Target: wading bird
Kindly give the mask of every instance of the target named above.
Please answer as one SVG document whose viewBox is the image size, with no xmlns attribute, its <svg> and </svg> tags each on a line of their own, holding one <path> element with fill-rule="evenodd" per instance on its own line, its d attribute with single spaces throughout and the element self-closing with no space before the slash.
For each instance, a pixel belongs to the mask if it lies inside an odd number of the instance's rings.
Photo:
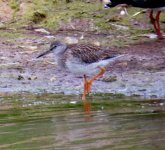
<svg viewBox="0 0 165 150">
<path fill-rule="evenodd" d="M 144 8 L 149 9 L 150 13 L 150 15 L 149 15 L 151 23 L 152 23 L 157 35 L 159 39 L 163 39 L 163 36 L 161 32 L 160 31 L 160 22 L 159 20 L 161 11 L 164 10 L 165 10 L 165 0 L 108 0 L 108 3 L 105 4 L 105 8 L 109 8 L 114 7 L 121 4 L 125 4 L 130 5 L 134 7 Z M 154 19 L 153 13 L 156 12 L 156 15 Z"/>
<path fill-rule="evenodd" d="M 98 46 L 96 46 L 88 44 L 76 44 L 68 45 L 64 43 L 59 41 L 54 41 L 56 42 L 52 42 L 48 51 L 44 52 L 37 57 L 38 58 L 43 56 L 53 51 L 54 55 L 54 56 L 57 61 L 58 66 L 62 69 L 62 68 L 76 74 L 83 75 L 84 75 L 84 90 L 82 98 L 82 100 L 86 100 L 86 96 L 91 90 L 92 82 L 102 76 L 106 70 L 107 65 L 111 63 L 124 56 L 124 55 L 115 54 L 110 54 L 110 52 L 108 49 L 104 49 Z M 91 79 L 87 79 L 87 75 L 92 76 Z"/>
</svg>

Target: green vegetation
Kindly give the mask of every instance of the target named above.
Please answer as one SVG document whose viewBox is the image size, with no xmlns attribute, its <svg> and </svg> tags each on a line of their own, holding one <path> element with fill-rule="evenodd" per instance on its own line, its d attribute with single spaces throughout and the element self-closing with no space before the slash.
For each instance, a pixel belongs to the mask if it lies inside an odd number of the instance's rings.
<svg viewBox="0 0 165 150">
<path fill-rule="evenodd" d="M 18 0 L 9 0 L 9 6 L 13 9 L 17 11 L 19 10 L 19 5 Z"/>
<path fill-rule="evenodd" d="M 146 33 L 150 33 L 153 29 L 152 25 L 150 25 L 149 20 L 147 14 L 140 14 L 134 17 L 132 17 L 134 14 L 142 10 L 138 8 L 128 8 L 128 15 L 123 15 L 125 16 L 120 15 L 120 10 L 116 8 L 108 9 L 103 9 L 103 5 L 96 0 L 90 1 L 83 0 L 79 0 L 68 2 L 65 0 L 58 1 L 56 0 L 49 1 L 45 0 L 23 1 L 13 0 L 9 0 L 9 5 L 14 11 L 13 17 L 18 19 L 12 19 L 14 20 L 12 24 L 14 27 L 18 28 L 23 25 L 30 25 L 43 27 L 48 28 L 51 30 L 56 30 L 60 29 L 69 31 L 73 30 L 80 31 L 85 32 L 83 31 L 89 32 L 105 34 L 105 40 L 104 46 L 107 43 L 111 42 L 111 45 L 117 46 L 121 46 L 133 43 L 139 40 L 139 36 L 143 35 Z M 165 15 L 163 12 L 161 15 L 161 21 L 165 20 Z M 98 41 L 103 38 L 98 37 Z M 164 31 L 163 23 L 161 26 Z M 87 41 L 89 42 L 92 37 Z M 96 36 L 93 38 L 96 39 Z M 22 7 L 22 3 L 24 4 Z"/>
<path fill-rule="evenodd" d="M 30 21 L 28 22 L 40 23 L 40 25 L 44 26 L 49 28 L 56 29 L 61 25 L 61 23 L 69 22 L 73 19 L 78 18 L 85 18 L 90 20 L 93 19 L 91 15 L 91 13 L 92 13 L 102 8 L 100 6 L 98 3 L 86 3 L 81 1 L 77 1 L 70 3 L 67 4 L 63 1 L 55 2 L 57 1 L 50 1 L 42 0 L 44 1 L 34 0 L 33 3 L 27 4 L 27 8 L 24 17 L 23 15 L 23 20 L 26 22 Z"/>
<path fill-rule="evenodd" d="M 0 30 L 0 38 L 4 38 L 13 39 L 23 36 L 22 35 L 21 33 L 12 31 L 13 32 L 9 31 L 6 31 Z"/>
<path fill-rule="evenodd" d="M 13 13 L 13 19 L 14 21 L 15 17 L 18 17 L 16 16 L 18 11 L 20 10 L 19 5 L 19 4 L 18 0 L 9 0 L 9 6 L 14 10 Z"/>
</svg>

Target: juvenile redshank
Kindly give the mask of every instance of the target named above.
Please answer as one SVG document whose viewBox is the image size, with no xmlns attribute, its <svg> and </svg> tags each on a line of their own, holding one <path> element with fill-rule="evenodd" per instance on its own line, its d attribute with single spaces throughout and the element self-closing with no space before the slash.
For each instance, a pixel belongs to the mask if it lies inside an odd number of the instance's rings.
<svg viewBox="0 0 165 150">
<path fill-rule="evenodd" d="M 64 43 L 59 41 L 54 41 L 56 42 L 52 42 L 48 51 L 44 52 L 37 57 L 38 58 L 43 56 L 51 52 L 53 52 L 56 60 L 59 67 L 69 71 L 69 72 L 81 75 L 84 75 L 84 90 L 82 98 L 82 100 L 86 100 L 86 96 L 91 90 L 92 82 L 102 76 L 106 70 L 106 67 L 111 63 L 124 56 L 125 55 L 114 55 L 114 51 L 113 51 L 112 55 L 108 49 L 104 49 L 98 46 L 88 44 L 76 44 L 68 45 Z M 87 75 L 92 76 L 91 79 L 87 79 Z"/>
</svg>

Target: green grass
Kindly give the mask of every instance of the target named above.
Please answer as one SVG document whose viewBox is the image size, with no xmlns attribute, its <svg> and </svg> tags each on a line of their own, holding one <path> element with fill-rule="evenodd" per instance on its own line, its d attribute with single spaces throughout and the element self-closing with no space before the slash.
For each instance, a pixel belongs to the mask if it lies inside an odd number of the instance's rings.
<svg viewBox="0 0 165 150">
<path fill-rule="evenodd" d="M 24 35 L 20 33 L 20 30 L 19 32 L 11 30 L 6 31 L 8 30 L 0 30 L 0 38 L 13 39 L 18 38 Z"/>
<path fill-rule="evenodd" d="M 51 1 L 42 0 L 35 0 L 32 2 L 26 2 L 26 9 L 24 10 L 24 14 L 20 19 L 19 16 L 14 17 L 17 18 L 12 25 L 17 28 L 19 28 L 23 25 L 32 24 L 33 26 L 37 26 L 50 29 L 52 31 L 60 29 L 65 29 L 78 30 L 82 32 L 86 32 L 99 33 L 106 34 L 107 36 L 101 38 L 96 36 L 84 39 L 84 41 L 87 40 L 89 42 L 96 40 L 100 42 L 104 45 L 109 45 L 110 42 L 112 46 L 119 46 L 119 47 L 133 43 L 137 42 L 141 39 L 138 37 L 146 33 L 150 33 L 154 30 L 152 26 L 149 21 L 149 17 L 147 17 L 147 14 L 140 14 L 133 18 L 132 15 L 139 11 L 143 10 L 141 9 L 132 7 L 128 9 L 129 16 L 125 15 L 123 16 L 119 15 L 120 11 L 116 7 L 111 9 L 103 9 L 103 5 L 97 1 L 92 2 L 88 3 L 84 1 L 80 0 L 75 1 L 68 3 L 64 0 L 59 1 L 55 0 Z M 10 7 L 16 10 L 14 16 L 18 14 L 19 10 L 19 5 L 18 1 L 14 0 L 10 0 Z M 81 26 L 76 25 L 80 23 L 74 24 L 76 21 L 85 22 L 89 22 Z M 161 15 L 161 20 L 165 22 L 165 15 L 163 12 Z M 118 29 L 117 25 L 118 26 L 123 26 L 129 29 Z M 137 21 L 141 25 L 135 25 Z M 165 30 L 162 23 L 161 28 Z M 144 28 L 143 25 L 148 25 Z"/>
</svg>

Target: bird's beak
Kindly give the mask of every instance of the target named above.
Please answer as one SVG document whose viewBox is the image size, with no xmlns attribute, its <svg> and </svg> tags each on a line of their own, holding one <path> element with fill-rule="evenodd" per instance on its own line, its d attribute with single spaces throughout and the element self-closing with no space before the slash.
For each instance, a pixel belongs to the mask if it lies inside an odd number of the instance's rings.
<svg viewBox="0 0 165 150">
<path fill-rule="evenodd" d="M 35 58 L 39 58 L 50 53 L 50 51 L 51 53 L 53 48 L 50 48 L 50 49 L 42 53 L 38 56 Z"/>
</svg>

